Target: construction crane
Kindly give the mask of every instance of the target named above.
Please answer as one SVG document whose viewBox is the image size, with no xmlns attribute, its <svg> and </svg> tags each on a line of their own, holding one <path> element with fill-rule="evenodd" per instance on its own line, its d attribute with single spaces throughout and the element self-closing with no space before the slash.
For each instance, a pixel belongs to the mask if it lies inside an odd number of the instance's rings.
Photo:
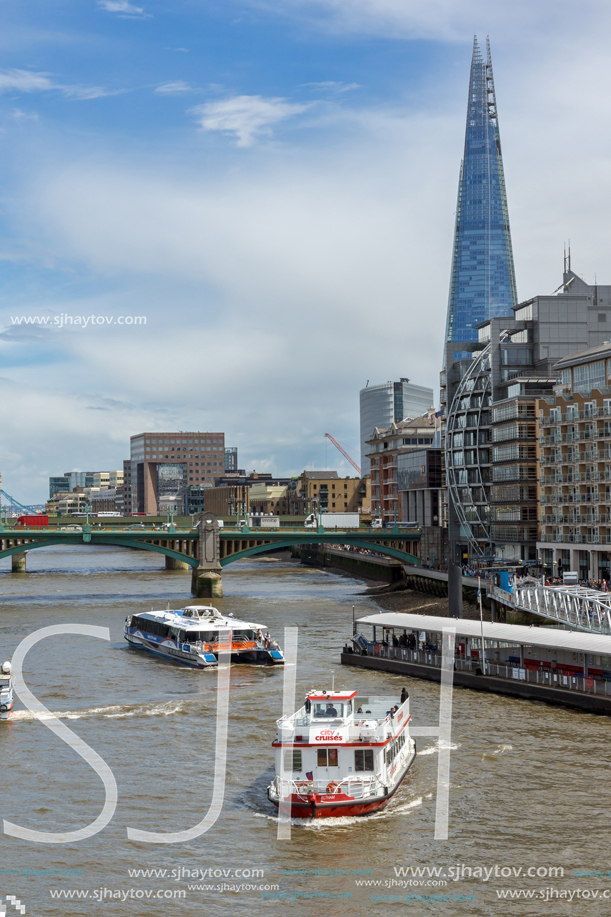
<svg viewBox="0 0 611 917">
<path fill-rule="evenodd" d="M 361 475 L 361 470 L 360 468 L 334 438 L 334 437 L 327 433 L 323 434 L 329 439 L 340 452 L 350 463 L 355 469 L 360 477 Z"/>
</svg>

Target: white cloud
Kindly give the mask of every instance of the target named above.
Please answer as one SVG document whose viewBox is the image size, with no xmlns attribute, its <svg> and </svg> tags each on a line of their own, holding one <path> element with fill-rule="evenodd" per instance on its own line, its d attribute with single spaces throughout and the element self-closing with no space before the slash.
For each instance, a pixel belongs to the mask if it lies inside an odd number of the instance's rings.
<svg viewBox="0 0 611 917">
<path fill-rule="evenodd" d="M 156 87 L 155 92 L 162 94 L 177 94 L 194 91 L 194 89 L 187 83 L 181 80 L 169 82 Z"/>
<path fill-rule="evenodd" d="M 259 134 L 269 134 L 271 126 L 305 111 L 311 104 L 292 103 L 282 98 L 267 98 L 257 95 L 240 95 L 220 101 L 207 103 L 193 108 L 189 112 L 196 115 L 196 119 L 203 129 L 231 134 L 237 136 L 237 145 L 241 147 L 251 146 Z"/>
<path fill-rule="evenodd" d="M 567 28 L 567 20 L 573 20 L 577 31 L 590 21 L 604 17 L 607 4 L 602 0 L 584 0 L 578 5 L 569 0 L 514 0 L 510 4 L 503 0 L 404 0 L 248 0 L 252 6 L 272 12 L 283 17 L 297 17 L 314 27 L 338 34 L 355 33 L 381 36 L 392 39 L 419 38 L 453 41 L 466 41 L 476 30 L 509 39 L 530 33 L 534 43 L 544 40 L 554 32 L 558 33 Z M 572 34 L 564 31 L 565 37 Z"/>
<path fill-rule="evenodd" d="M 142 18 L 147 17 L 143 7 L 138 7 L 126 0 L 99 0 L 99 7 L 109 12 L 122 14 L 122 18 Z"/>
<path fill-rule="evenodd" d="M 54 81 L 49 74 L 18 69 L 0 71 L 0 93 L 14 91 L 29 93 L 39 92 L 58 91 L 68 98 L 85 100 L 120 94 L 126 90 L 108 90 L 102 87 L 91 86 L 65 85 Z"/>
<path fill-rule="evenodd" d="M 361 85 L 357 83 L 345 83 L 337 81 L 323 81 L 319 82 L 309 82 L 301 85 L 305 87 L 312 87 L 324 91 L 329 91 L 339 93 L 343 93 L 361 88 Z"/>
<path fill-rule="evenodd" d="M 0 93 L 12 90 L 23 92 L 32 92 L 49 91 L 57 88 L 47 74 L 34 72 L 18 69 L 0 71 Z"/>
</svg>

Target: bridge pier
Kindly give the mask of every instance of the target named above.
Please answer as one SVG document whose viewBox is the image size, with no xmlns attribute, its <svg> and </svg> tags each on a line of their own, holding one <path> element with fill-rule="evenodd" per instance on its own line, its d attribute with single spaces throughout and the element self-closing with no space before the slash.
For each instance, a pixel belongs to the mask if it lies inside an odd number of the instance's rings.
<svg viewBox="0 0 611 917">
<path fill-rule="evenodd" d="M 165 566 L 166 570 L 182 570 L 186 571 L 190 569 L 190 565 L 187 563 L 166 555 L 165 560 Z"/>
<path fill-rule="evenodd" d="M 26 560 L 27 550 L 22 553 L 12 554 L 12 573 L 26 573 Z"/>
<path fill-rule="evenodd" d="M 24 550 L 23 554 L 11 554 L 11 573 L 26 573 L 25 557 L 28 552 Z"/>
<path fill-rule="evenodd" d="M 219 572 L 213 571 L 206 568 L 199 567 L 193 569 L 191 591 L 192 595 L 201 598 L 223 598 L 222 578 L 219 567 Z"/>
<path fill-rule="evenodd" d="M 203 513 L 198 515 L 197 525 L 199 526 L 198 555 L 198 567 L 193 569 L 191 591 L 194 596 L 202 598 L 222 598 L 223 594 L 222 581 L 222 568 L 220 562 L 220 543 L 219 526 L 217 518 L 213 513 Z"/>
</svg>

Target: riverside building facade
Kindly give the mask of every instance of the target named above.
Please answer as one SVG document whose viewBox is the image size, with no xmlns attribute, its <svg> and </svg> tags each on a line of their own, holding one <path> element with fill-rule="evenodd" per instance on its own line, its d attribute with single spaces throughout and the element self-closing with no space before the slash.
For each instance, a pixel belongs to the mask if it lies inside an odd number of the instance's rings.
<svg viewBox="0 0 611 917">
<path fill-rule="evenodd" d="M 409 515 L 410 505 L 407 495 L 407 484 L 412 461 L 411 454 L 440 444 L 440 422 L 434 410 L 430 409 L 425 414 L 413 420 L 405 420 L 398 423 L 393 423 L 386 429 L 375 429 L 367 444 L 371 471 L 371 514 L 387 524 L 395 522 L 417 521 L 415 517 Z M 431 517 L 440 513 L 434 511 L 434 497 L 431 493 L 426 501 L 427 509 L 431 509 Z M 400 481 L 405 483 L 406 489 L 405 493 L 400 492 Z M 425 511 L 423 503 L 423 516 Z"/>
<path fill-rule="evenodd" d="M 580 365 L 601 367 L 597 347 L 608 336 L 611 325 L 611 286 L 589 285 L 572 272 L 566 259 L 562 283 L 551 295 L 535 297 L 514 307 L 512 314 L 484 322 L 478 328 L 479 343 L 472 347 L 471 359 L 463 359 L 453 364 L 459 378 L 447 413 L 445 443 L 446 476 L 449 498 L 458 516 L 457 562 L 493 557 L 511 563 L 538 566 L 543 545 L 538 540 L 539 484 L 542 500 L 556 499 L 561 491 L 547 487 L 551 475 L 570 473 L 550 468 L 561 461 L 592 459 L 592 453 L 582 448 L 578 453 L 555 442 L 553 450 L 548 438 L 567 434 L 553 430 L 537 443 L 537 407 L 554 401 L 558 373 L 578 346 L 587 351 L 594 343 L 593 358 L 586 356 Z M 576 393 L 593 383 L 594 376 L 579 377 L 590 370 L 575 369 Z M 592 462 L 589 468 L 581 467 L 573 473 L 592 475 Z M 571 513 L 556 512 L 552 516 L 567 519 Z M 554 538 L 564 533 L 566 529 L 556 529 Z M 555 553 L 551 561 L 560 561 Z M 567 410 L 559 412 L 566 418 Z"/>
<path fill-rule="evenodd" d="M 569 570 L 577 572 L 581 580 L 611 580 L 611 343 L 607 342 L 569 355 L 555 365 L 559 377 L 554 396 L 539 402 L 540 463 L 540 535 L 537 547 L 542 563 L 548 573 L 555 576 Z M 595 313 L 605 306 L 605 297 L 599 296 Z M 599 292 L 611 293 L 611 288 L 597 288 Z"/>
</svg>

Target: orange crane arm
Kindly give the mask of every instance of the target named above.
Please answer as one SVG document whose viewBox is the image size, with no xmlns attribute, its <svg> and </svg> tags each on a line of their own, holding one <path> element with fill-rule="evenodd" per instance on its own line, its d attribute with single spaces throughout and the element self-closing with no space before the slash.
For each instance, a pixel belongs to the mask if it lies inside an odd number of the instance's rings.
<svg viewBox="0 0 611 917">
<path fill-rule="evenodd" d="M 360 478 L 361 474 L 361 470 L 360 468 L 334 438 L 334 437 L 327 433 L 325 433 L 325 437 L 329 438 L 330 440 L 340 452 L 350 463 L 355 469 L 359 475 Z"/>
</svg>

